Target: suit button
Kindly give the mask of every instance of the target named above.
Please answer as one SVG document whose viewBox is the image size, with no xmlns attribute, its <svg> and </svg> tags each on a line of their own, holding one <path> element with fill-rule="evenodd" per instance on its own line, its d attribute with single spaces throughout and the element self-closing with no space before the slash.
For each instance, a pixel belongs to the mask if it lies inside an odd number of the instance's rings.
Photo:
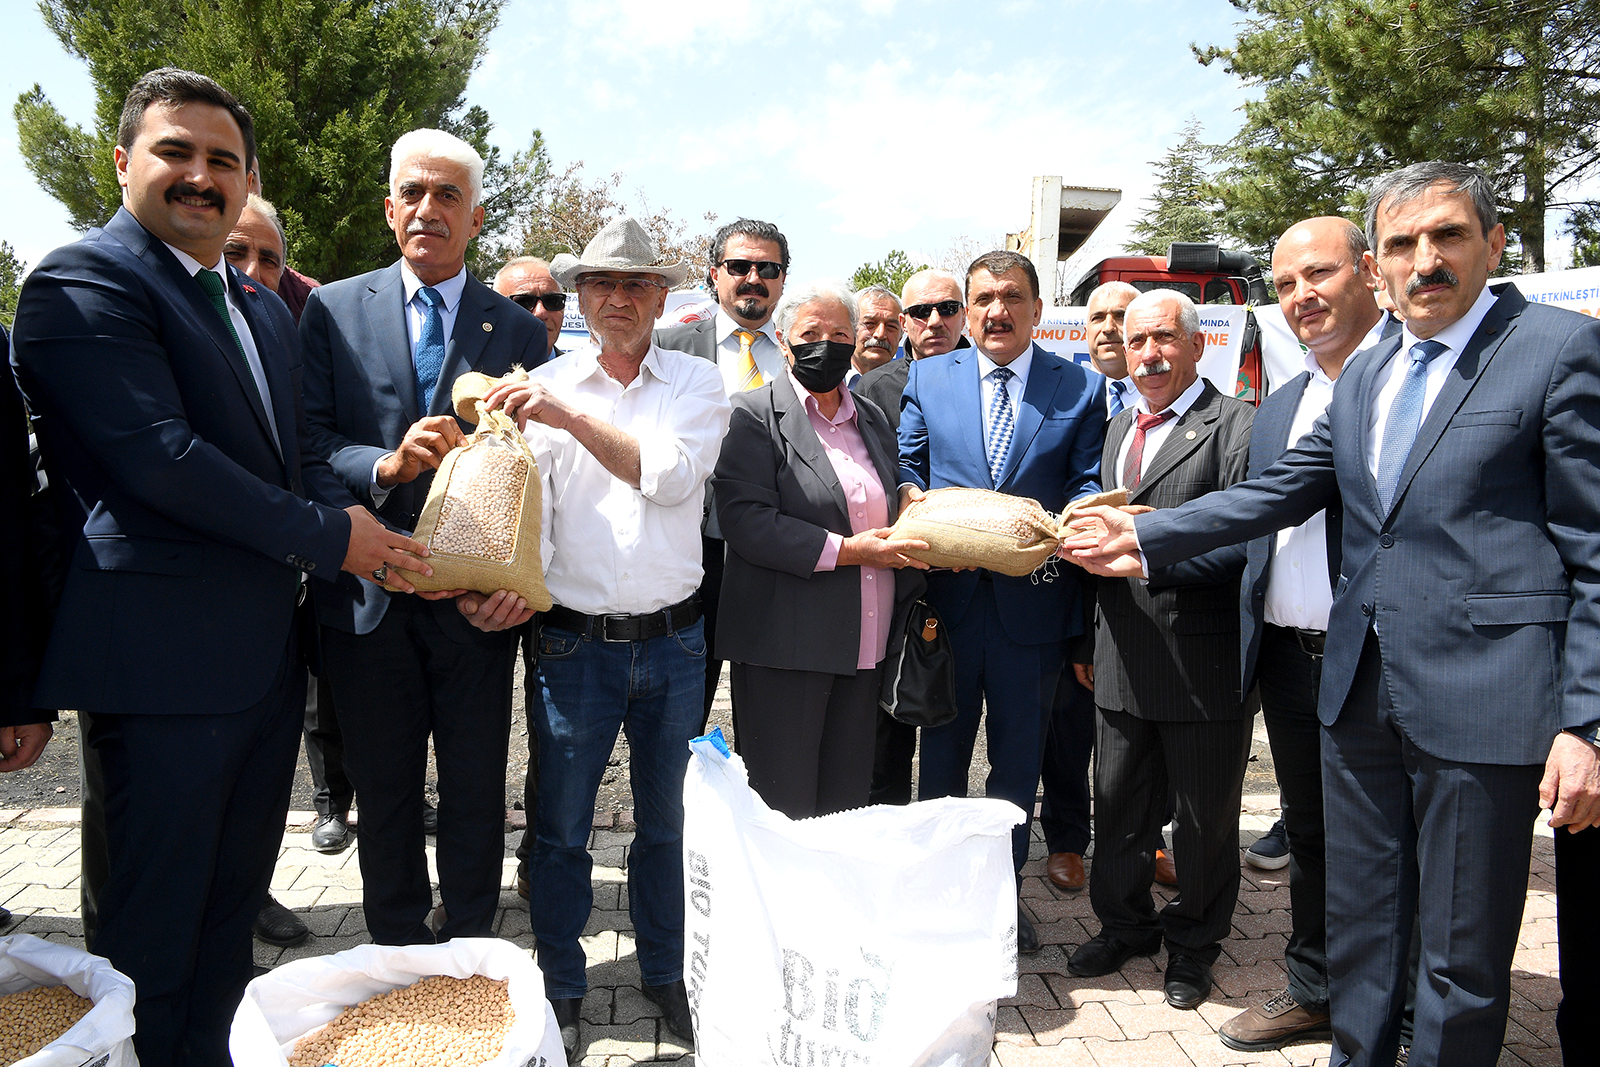
<svg viewBox="0 0 1600 1067">
<path fill-rule="evenodd" d="M 1382 548 L 1389 548 L 1393 546 L 1394 540 L 1392 536 L 1388 534 L 1384 534 L 1380 536 L 1379 542 Z"/>
<path fill-rule="evenodd" d="M 1372 605 L 1365 603 L 1361 604 L 1361 610 L 1364 615 L 1369 616 L 1373 615 L 1373 610 Z"/>
<path fill-rule="evenodd" d="M 301 565 L 302 569 L 308 572 L 314 571 L 316 566 L 315 562 L 310 560 L 305 560 Z"/>
</svg>

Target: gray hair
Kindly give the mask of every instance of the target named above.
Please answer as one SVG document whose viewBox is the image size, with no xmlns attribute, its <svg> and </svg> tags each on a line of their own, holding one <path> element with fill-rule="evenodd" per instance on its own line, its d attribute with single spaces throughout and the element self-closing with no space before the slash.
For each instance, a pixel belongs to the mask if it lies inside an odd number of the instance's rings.
<svg viewBox="0 0 1600 1067">
<path fill-rule="evenodd" d="M 280 253 L 286 260 L 287 254 L 287 245 L 286 234 L 277 210 L 271 202 L 257 194 L 252 193 L 247 196 L 246 208 L 255 211 L 272 224 L 279 237 L 280 245 Z"/>
<path fill-rule="evenodd" d="M 403 164 L 418 158 L 444 160 L 463 167 L 467 171 L 471 190 L 471 207 L 476 207 L 482 202 L 484 161 L 477 151 L 465 141 L 442 130 L 423 128 L 410 131 L 397 139 L 391 151 L 389 182 L 391 195 L 397 193 L 397 174 Z"/>
<path fill-rule="evenodd" d="M 858 309 L 861 302 L 867 298 L 872 297 L 890 300 L 894 305 L 898 314 L 903 308 L 903 301 L 891 290 L 882 284 L 874 284 L 863 288 L 856 293 L 856 304 Z"/>
<path fill-rule="evenodd" d="M 852 334 L 858 326 L 859 316 L 855 295 L 849 287 L 842 282 L 831 280 L 821 280 L 794 287 L 786 287 L 776 307 L 773 317 L 775 328 L 787 337 L 790 329 L 800 309 L 807 304 L 822 301 L 837 301 L 847 311 Z"/>
<path fill-rule="evenodd" d="M 1389 207 L 1396 207 L 1416 199 L 1436 184 L 1448 184 L 1451 192 L 1466 194 L 1474 205 L 1483 234 L 1486 238 L 1499 220 L 1493 189 L 1486 175 L 1479 169 L 1470 165 L 1440 161 L 1426 161 L 1401 168 L 1378 177 L 1370 187 L 1365 218 L 1365 237 L 1369 248 L 1377 248 L 1377 221 L 1379 210 L 1387 203 Z"/>
<path fill-rule="evenodd" d="M 526 267 L 539 269 L 551 274 L 550 263 L 541 258 L 532 256 L 518 256 L 507 261 L 494 276 L 491 287 L 498 286 L 501 279 L 506 273 L 514 268 Z M 557 282 L 558 290 L 561 284 Z"/>
<path fill-rule="evenodd" d="M 1189 296 L 1177 290 L 1165 288 L 1157 288 L 1143 292 L 1129 304 L 1125 311 L 1126 316 L 1131 318 L 1137 310 L 1161 303 L 1168 302 L 1177 303 L 1179 312 L 1178 321 L 1181 330 L 1187 335 L 1202 332 L 1197 307 Z"/>
<path fill-rule="evenodd" d="M 1094 301 L 1096 297 L 1114 294 L 1130 294 L 1136 299 L 1140 292 L 1136 287 L 1125 281 L 1115 280 L 1100 284 L 1089 293 L 1085 301 L 1085 306 Z"/>
</svg>

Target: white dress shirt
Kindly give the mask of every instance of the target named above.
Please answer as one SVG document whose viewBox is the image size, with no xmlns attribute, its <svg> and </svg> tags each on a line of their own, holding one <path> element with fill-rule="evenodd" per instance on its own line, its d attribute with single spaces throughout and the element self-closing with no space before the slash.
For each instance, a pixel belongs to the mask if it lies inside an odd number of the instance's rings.
<svg viewBox="0 0 1600 1067">
<path fill-rule="evenodd" d="M 1486 285 L 1474 304 L 1460 319 L 1441 330 L 1431 338 L 1447 346 L 1447 350 L 1439 353 L 1427 366 L 1423 404 L 1418 424 L 1420 428 L 1461 353 L 1496 300 L 1496 296 Z M 1377 372 L 1375 395 L 1368 423 L 1368 461 L 1370 473 L 1376 478 L 1389 412 L 1405 378 L 1410 362 L 1409 351 L 1419 340 L 1407 326 L 1402 332 L 1400 348 L 1386 366 Z"/>
<path fill-rule="evenodd" d="M 1172 412 L 1173 416 L 1154 428 L 1147 430 L 1140 470 L 1141 483 L 1153 460 L 1158 455 L 1162 445 L 1182 417 L 1196 402 L 1205 386 L 1205 378 L 1198 378 L 1180 394 L 1166 410 Z M 1123 486 L 1122 476 L 1136 431 L 1136 427 L 1130 429 L 1119 447 L 1115 471 L 1110 474 L 1118 488 Z M 1141 394 L 1137 394 L 1138 398 L 1130 410 L 1145 414 L 1160 414 L 1150 411 L 1147 399 Z M 1102 482 L 1108 481 L 1107 473 L 1102 470 Z"/>
<path fill-rule="evenodd" d="M 787 362 L 777 344 L 774 324 L 771 318 L 761 326 L 753 330 L 737 322 L 719 307 L 715 315 L 715 347 L 717 362 L 722 374 L 725 392 L 730 396 L 740 388 L 742 376 L 738 358 L 741 344 L 736 332 L 743 330 L 755 334 L 751 347 L 752 357 L 765 383 L 787 370 Z"/>
<path fill-rule="evenodd" d="M 990 422 L 994 414 L 994 396 L 996 384 L 993 373 L 999 366 L 979 348 L 977 358 L 981 397 L 981 409 L 984 425 L 984 435 L 983 444 L 986 452 L 991 430 Z M 1032 344 L 1006 367 L 1012 372 L 1012 376 L 1005 384 L 1013 416 L 1013 426 L 1020 413 L 1033 354 Z"/>
<path fill-rule="evenodd" d="M 524 431 L 543 478 L 541 548 L 547 588 L 556 603 L 586 614 L 645 614 L 678 603 L 696 590 L 702 578 L 700 529 L 705 484 L 711 475 L 732 413 L 718 370 L 700 357 L 652 346 L 633 381 L 625 387 L 599 367 L 597 347 L 586 345 L 533 369 L 531 375 L 568 403 L 638 439 L 640 455 L 640 487 L 635 489 L 613 475 L 570 434 L 530 421 Z"/>
<path fill-rule="evenodd" d="M 267 383 L 260 355 L 248 322 L 234 302 L 232 290 L 229 286 L 225 260 L 220 258 L 214 266 L 205 266 L 182 250 L 167 243 L 168 248 L 191 276 L 203 269 L 210 270 L 221 278 L 226 307 L 267 416 L 267 422 L 272 441 L 281 458 L 282 448 L 277 429 L 273 402 Z"/>
</svg>

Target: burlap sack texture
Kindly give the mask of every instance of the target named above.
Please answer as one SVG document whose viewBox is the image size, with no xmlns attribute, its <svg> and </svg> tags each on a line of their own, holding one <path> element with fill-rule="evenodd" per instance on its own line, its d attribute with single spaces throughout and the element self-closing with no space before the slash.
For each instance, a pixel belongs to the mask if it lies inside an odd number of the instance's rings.
<svg viewBox="0 0 1600 1067">
<path fill-rule="evenodd" d="M 523 597 L 535 611 L 545 611 L 553 604 L 543 579 L 540 550 L 541 518 L 541 481 L 536 462 L 516 424 L 500 410 L 487 410 L 481 400 L 501 381 L 526 380 L 526 373 L 517 367 L 500 380 L 472 371 L 457 378 L 452 391 L 453 407 L 460 418 L 477 424 L 477 430 L 445 457 L 432 483 L 413 538 L 429 546 L 432 577 L 406 576 L 418 591 L 465 589 L 485 594 L 505 589 Z"/>
<path fill-rule="evenodd" d="M 909 504 L 894 523 L 892 537 L 926 541 L 930 549 L 906 554 L 935 567 L 964 568 L 977 567 L 1019 578 L 1030 574 L 1052 556 L 1060 544 L 1068 523 L 1079 506 L 1123 506 L 1127 499 L 1126 490 L 1119 489 L 1080 498 L 1059 519 L 1033 499 L 981 489 L 967 488 L 943 488 L 928 491 L 923 499 Z"/>
</svg>

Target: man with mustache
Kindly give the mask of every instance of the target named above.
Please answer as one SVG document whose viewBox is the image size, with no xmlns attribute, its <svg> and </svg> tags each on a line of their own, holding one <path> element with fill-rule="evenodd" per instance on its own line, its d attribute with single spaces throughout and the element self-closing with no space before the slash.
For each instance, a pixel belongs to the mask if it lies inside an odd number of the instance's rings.
<svg viewBox="0 0 1600 1067">
<path fill-rule="evenodd" d="M 881 285 L 871 285 L 856 294 L 858 317 L 856 348 L 851 367 L 846 377 L 846 387 L 853 388 L 866 372 L 880 367 L 895 358 L 903 331 L 900 324 L 901 310 L 900 300 L 892 291 Z"/>
<path fill-rule="evenodd" d="M 493 281 L 493 287 L 496 292 L 525 308 L 545 325 L 549 343 L 547 359 L 553 359 L 561 354 L 556 345 L 563 324 L 567 298 L 561 287 L 551 276 L 549 263 L 542 259 L 530 256 L 519 256 L 508 261 L 497 273 Z"/>
<path fill-rule="evenodd" d="M 373 584 L 350 580 L 318 604 L 325 670 L 345 736 L 345 767 L 360 799 L 359 852 L 367 929 L 377 944 L 433 943 L 428 917 L 433 904 L 424 840 L 424 782 L 430 733 L 438 767 L 438 884 L 444 913 L 437 937 L 492 936 L 504 847 L 504 786 L 511 715 L 513 634 L 480 632 L 450 603 L 392 594 Z M 395 529 L 414 530 L 434 472 L 448 451 L 465 440 L 451 410 L 454 378 L 472 369 L 497 378 L 513 366 L 536 367 L 548 351 L 546 329 L 539 320 L 478 281 L 464 267 L 466 247 L 482 226 L 482 159 L 470 145 L 443 131 L 424 129 L 405 134 L 393 145 L 385 214 L 402 254 L 391 266 L 314 289 L 299 325 L 306 349 L 305 403 L 312 439 L 350 490 Z"/>
<path fill-rule="evenodd" d="M 1271 534 L 1337 502 L 1343 507 L 1341 571 L 1330 612 L 1319 694 L 1327 865 L 1344 874 L 1326 884 L 1333 1065 L 1388 1067 L 1398 1046 L 1411 930 L 1420 930 L 1421 956 L 1409 1063 L 1471 1067 L 1498 1062 L 1509 1008 L 1511 968 L 1526 898 L 1532 822 L 1541 805 L 1551 808 L 1557 839 L 1558 922 L 1594 923 L 1593 882 L 1560 892 L 1600 826 L 1600 570 L 1600 436 L 1593 401 L 1600 389 L 1600 322 L 1486 285 L 1506 246 L 1492 184 L 1476 167 L 1427 161 L 1380 176 L 1367 195 L 1367 257 L 1394 298 L 1404 330 L 1345 365 L 1327 411 L 1297 445 L 1255 479 L 1183 507 L 1137 516 L 1096 508 L 1072 546 L 1077 557 L 1107 573 L 1133 574 L 1232 542 Z M 1594 1026 L 1576 1014 L 1594 1005 L 1593 933 L 1579 943 L 1562 938 L 1564 1003 L 1557 1023 L 1569 1063 L 1593 1063 Z"/>
<path fill-rule="evenodd" d="M 716 294 L 717 310 L 711 318 L 655 331 L 652 341 L 661 348 L 683 351 L 718 363 L 727 395 L 760 387 L 777 375 L 785 374 L 787 364 L 777 345 L 772 314 L 783 292 L 790 261 L 787 237 L 771 222 L 741 218 L 720 228 L 710 241 L 707 286 Z M 724 566 L 725 550 L 708 483 L 702 527 L 704 576 L 699 591 L 710 646 L 706 660 L 705 714 L 708 718 L 724 665 L 716 653 L 714 634 Z"/>
<path fill-rule="evenodd" d="M 251 975 L 250 927 L 266 897 L 289 804 L 303 708 L 306 599 L 331 589 L 331 578 L 387 567 L 405 588 L 404 571 L 429 569 L 406 554 L 424 547 L 383 527 L 354 500 L 306 439 L 296 383 L 301 358 L 291 315 L 278 298 L 227 265 L 222 248 L 246 201 L 246 162 L 255 154 L 252 116 L 229 93 L 202 75 L 166 67 L 140 76 L 125 99 L 114 156 L 124 205 L 104 226 L 46 256 L 23 285 L 15 325 L 14 364 L 60 501 L 69 569 L 31 704 L 91 712 L 89 743 L 101 759 L 108 873 L 91 948 L 137 983 L 135 1051 L 151 1067 L 227 1065 L 230 1023 Z"/>
<path fill-rule="evenodd" d="M 905 389 L 899 432 L 901 509 L 933 487 L 980 487 L 1030 498 L 1058 513 L 1073 499 L 1099 490 L 1100 454 L 1105 432 L 1103 389 L 1097 376 L 1031 342 L 1044 308 L 1033 263 L 1014 252 L 994 251 L 974 259 L 967 272 L 967 324 L 975 346 L 912 363 Z M 929 574 L 928 597 L 950 631 L 955 655 L 957 718 L 949 724 L 922 730 L 919 797 L 965 796 L 976 735 L 987 704 L 986 733 L 990 766 L 985 795 L 1011 801 L 1031 817 L 1039 777 L 1042 747 L 1067 641 L 1082 633 L 1079 582 L 1033 580 L 978 570 Z M 1037 952 L 1038 937 L 1019 900 L 1018 949 Z M 1013 861 L 1019 876 L 1027 854 L 1027 818 L 1013 833 Z"/>
</svg>

